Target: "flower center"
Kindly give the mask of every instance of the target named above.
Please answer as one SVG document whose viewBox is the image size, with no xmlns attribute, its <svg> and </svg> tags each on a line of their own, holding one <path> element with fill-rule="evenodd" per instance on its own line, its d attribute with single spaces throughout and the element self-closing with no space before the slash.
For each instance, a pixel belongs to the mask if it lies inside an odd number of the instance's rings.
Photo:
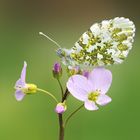
<svg viewBox="0 0 140 140">
<path fill-rule="evenodd" d="M 91 101 L 96 101 L 97 100 L 100 93 L 97 89 L 96 91 L 92 92 L 88 95 L 88 99 Z"/>
<path fill-rule="evenodd" d="M 36 93 L 37 91 L 37 86 L 33 84 L 26 84 L 26 87 L 21 89 L 25 94 L 27 94 Z"/>
</svg>

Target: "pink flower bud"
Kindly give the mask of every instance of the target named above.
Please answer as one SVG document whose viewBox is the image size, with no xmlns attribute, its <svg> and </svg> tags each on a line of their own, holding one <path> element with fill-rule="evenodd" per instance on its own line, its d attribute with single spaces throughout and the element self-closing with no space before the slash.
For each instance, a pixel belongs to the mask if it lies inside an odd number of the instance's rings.
<svg viewBox="0 0 140 140">
<path fill-rule="evenodd" d="M 61 63 L 58 63 L 56 62 L 53 67 L 53 74 L 54 78 L 60 78 L 62 74 L 62 68 L 60 64 Z"/>
<path fill-rule="evenodd" d="M 53 69 L 56 73 L 59 73 L 61 70 L 61 65 L 59 63 L 55 63 Z"/>
<path fill-rule="evenodd" d="M 55 112 L 59 114 L 61 114 L 65 112 L 66 111 L 66 107 L 65 103 L 58 103 L 55 109 Z"/>
<path fill-rule="evenodd" d="M 90 73 L 89 72 L 89 71 L 84 70 L 82 73 L 82 75 L 86 77 L 87 78 L 88 78 Z"/>
</svg>

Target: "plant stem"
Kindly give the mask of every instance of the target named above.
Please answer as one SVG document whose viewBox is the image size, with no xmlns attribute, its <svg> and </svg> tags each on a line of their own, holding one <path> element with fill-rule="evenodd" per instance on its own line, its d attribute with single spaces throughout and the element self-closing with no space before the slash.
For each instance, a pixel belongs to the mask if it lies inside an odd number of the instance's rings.
<svg viewBox="0 0 140 140">
<path fill-rule="evenodd" d="M 73 112 L 66 118 L 64 125 L 65 128 L 67 124 L 71 117 L 81 109 L 84 105 L 83 103 L 81 106 L 80 106 Z"/>
<path fill-rule="evenodd" d="M 64 130 L 63 119 L 63 115 L 62 114 L 58 114 L 59 120 L 59 128 L 60 126 L 59 131 L 59 140 L 64 140 Z"/>
<path fill-rule="evenodd" d="M 63 94 L 62 102 L 64 102 L 66 100 L 69 94 L 69 92 L 67 88 L 66 88 L 64 96 Z"/>
<path fill-rule="evenodd" d="M 59 79 L 56 80 L 58 81 L 61 91 L 62 97 L 63 99 L 64 93 L 63 88 L 61 83 Z"/>
<path fill-rule="evenodd" d="M 53 95 L 49 92 L 45 90 L 41 89 L 38 88 L 37 90 L 41 92 L 45 93 L 54 99 L 57 104 L 58 102 L 58 101 L 54 95 Z"/>
<path fill-rule="evenodd" d="M 59 122 L 59 140 L 64 140 L 64 128 L 63 115 L 62 114 L 58 114 Z M 62 103 L 66 100 L 69 93 L 67 87 L 65 91 L 65 92 L 62 97 Z"/>
</svg>

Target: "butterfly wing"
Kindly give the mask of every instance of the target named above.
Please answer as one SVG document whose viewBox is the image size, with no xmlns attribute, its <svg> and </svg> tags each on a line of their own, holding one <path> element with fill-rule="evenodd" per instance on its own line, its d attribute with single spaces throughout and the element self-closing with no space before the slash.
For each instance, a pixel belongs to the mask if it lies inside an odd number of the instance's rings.
<svg viewBox="0 0 140 140">
<path fill-rule="evenodd" d="M 101 66 L 105 65 L 118 64 L 123 62 L 123 61 L 127 56 L 132 47 L 132 44 L 134 40 L 135 32 L 135 27 L 134 23 L 127 18 L 121 17 L 116 17 L 116 18 L 109 20 L 104 20 L 100 23 L 96 23 L 92 25 L 88 31 L 83 34 L 80 38 L 75 44 L 75 45 L 71 50 L 70 56 L 74 61 L 80 65 L 95 66 Z"/>
</svg>

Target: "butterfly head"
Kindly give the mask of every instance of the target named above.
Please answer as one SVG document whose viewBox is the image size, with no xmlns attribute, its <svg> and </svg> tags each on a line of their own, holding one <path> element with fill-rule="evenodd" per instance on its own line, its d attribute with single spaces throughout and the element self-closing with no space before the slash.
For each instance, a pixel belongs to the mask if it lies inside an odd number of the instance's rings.
<svg viewBox="0 0 140 140">
<path fill-rule="evenodd" d="M 65 49 L 60 48 L 56 50 L 56 54 L 61 58 L 65 57 L 66 55 L 65 51 L 63 50 Z"/>
<path fill-rule="evenodd" d="M 71 54 L 72 50 L 70 49 L 60 48 L 56 50 L 56 54 L 60 57 L 63 64 L 69 66 L 75 66 L 76 64 L 76 62 L 72 59 Z"/>
</svg>

